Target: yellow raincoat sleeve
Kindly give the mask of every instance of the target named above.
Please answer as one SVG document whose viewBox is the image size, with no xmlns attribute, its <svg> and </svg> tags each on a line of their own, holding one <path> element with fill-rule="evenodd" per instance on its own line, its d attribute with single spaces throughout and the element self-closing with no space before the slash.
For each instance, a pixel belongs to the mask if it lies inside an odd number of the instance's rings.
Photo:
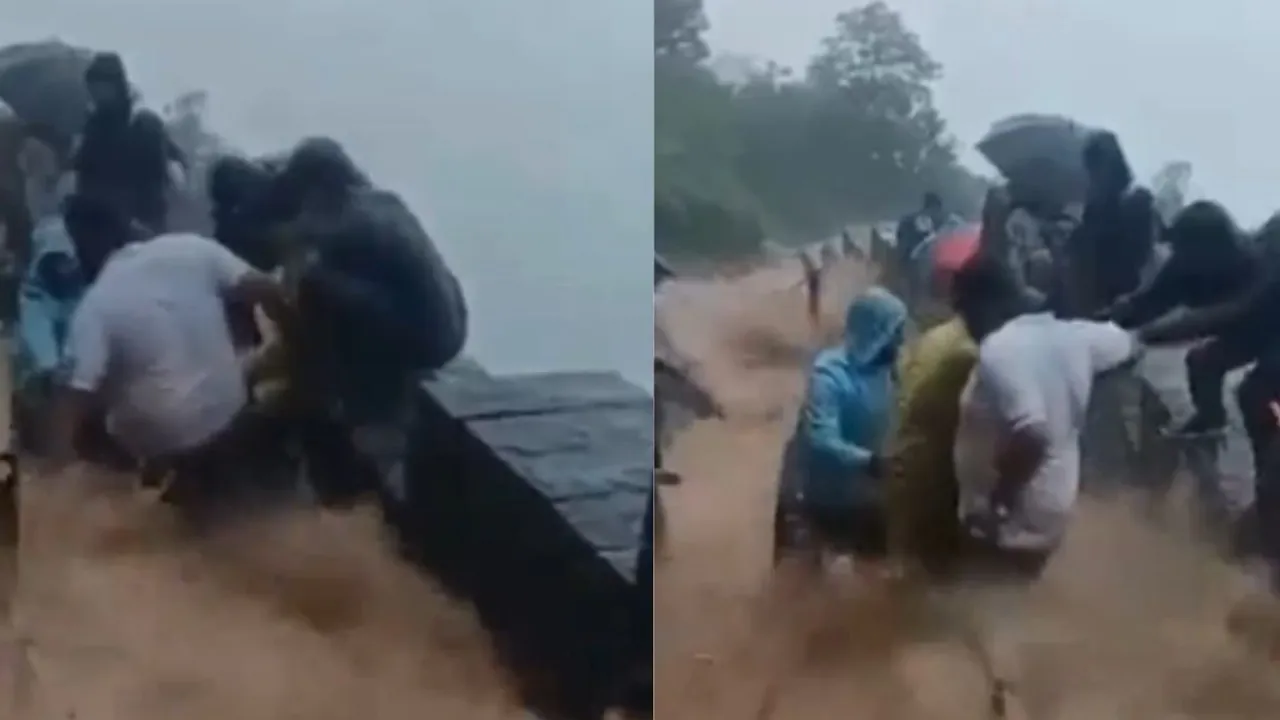
<svg viewBox="0 0 1280 720">
<path fill-rule="evenodd" d="M 958 540 L 957 491 L 953 461 L 953 445 L 959 421 L 959 398 L 976 362 L 976 348 L 959 320 L 953 319 L 928 331 L 909 348 L 900 367 L 899 426 L 889 448 L 889 473 L 887 497 L 891 551 L 899 558 L 919 561 L 927 566 L 946 562 L 954 551 Z"/>
</svg>

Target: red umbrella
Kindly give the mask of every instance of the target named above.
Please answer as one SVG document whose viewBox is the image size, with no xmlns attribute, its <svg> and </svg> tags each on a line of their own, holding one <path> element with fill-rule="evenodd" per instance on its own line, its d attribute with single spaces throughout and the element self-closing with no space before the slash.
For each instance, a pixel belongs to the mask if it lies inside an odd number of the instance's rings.
<svg viewBox="0 0 1280 720">
<path fill-rule="evenodd" d="M 964 266 L 977 252 L 981 233 L 981 226 L 977 223 L 946 231 L 935 240 L 930 252 L 933 276 L 938 280 L 948 279 Z"/>
</svg>

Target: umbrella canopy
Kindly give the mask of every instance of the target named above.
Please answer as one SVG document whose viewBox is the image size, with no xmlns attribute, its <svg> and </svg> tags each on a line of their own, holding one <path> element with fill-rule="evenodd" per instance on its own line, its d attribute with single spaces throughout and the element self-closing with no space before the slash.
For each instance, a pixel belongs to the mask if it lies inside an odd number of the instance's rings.
<svg viewBox="0 0 1280 720">
<path fill-rule="evenodd" d="M 0 99 L 26 122 L 47 126 L 68 142 L 81 130 L 88 111 L 89 100 L 83 77 L 93 54 L 90 50 L 69 45 L 56 39 L 42 42 L 14 44 L 0 48 Z"/>
<path fill-rule="evenodd" d="M 1084 169 L 1082 155 L 1085 142 L 1097 130 L 1065 117 L 1053 115 L 1025 114 L 1010 117 L 995 123 L 975 147 L 1009 182 L 1011 192 L 1023 199 L 1059 206 L 1082 200 L 1087 189 L 1087 176 Z"/>
<path fill-rule="evenodd" d="M 931 253 L 932 257 L 932 266 L 935 274 L 951 275 L 955 273 L 976 254 L 979 247 L 981 234 L 981 224 L 971 224 L 940 235 L 933 245 Z"/>
</svg>

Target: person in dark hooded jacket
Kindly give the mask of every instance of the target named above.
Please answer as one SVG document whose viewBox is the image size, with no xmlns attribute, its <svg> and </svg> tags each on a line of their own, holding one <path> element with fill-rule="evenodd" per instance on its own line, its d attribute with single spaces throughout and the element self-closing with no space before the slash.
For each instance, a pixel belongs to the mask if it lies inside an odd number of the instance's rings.
<svg viewBox="0 0 1280 720">
<path fill-rule="evenodd" d="M 162 120 L 153 112 L 137 107 L 122 60 L 116 53 L 99 53 L 91 61 L 84 75 L 92 104 L 73 162 L 77 177 L 77 193 L 108 199 L 131 219 L 158 233 L 164 231 L 168 209 L 167 196 L 170 185 L 170 162 L 184 164 L 185 160 L 170 138 Z"/>
<path fill-rule="evenodd" d="M 1198 435 L 1222 430 L 1227 418 L 1222 399 L 1223 378 L 1231 370 L 1251 363 L 1274 342 L 1262 302 L 1252 309 L 1235 308 L 1240 298 L 1252 292 L 1264 296 L 1266 279 L 1257 248 L 1241 233 L 1225 209 L 1216 203 L 1199 200 L 1178 213 L 1167 234 L 1172 254 L 1156 275 L 1136 291 L 1120 298 L 1104 314 L 1126 328 L 1137 329 L 1145 343 L 1168 344 L 1200 339 L 1209 340 L 1190 350 L 1186 357 L 1188 385 L 1196 413 L 1176 434 Z M 1192 309 L 1186 314 L 1171 317 L 1170 312 L 1179 306 Z"/>
<path fill-rule="evenodd" d="M 1132 171 L 1116 136 L 1112 132 L 1098 131 L 1087 140 L 1083 152 L 1083 163 L 1089 179 L 1088 193 L 1081 223 L 1070 239 L 1069 286 L 1063 289 L 1067 296 L 1059 299 L 1059 311 L 1067 316 L 1087 317 L 1110 305 L 1122 296 L 1134 292 L 1141 282 L 1143 270 L 1150 261 L 1160 225 L 1151 192 L 1135 185 Z"/>
<path fill-rule="evenodd" d="M 377 476 L 394 490 L 404 447 L 403 428 L 413 385 L 424 374 L 440 369 L 460 353 L 467 335 L 467 306 L 459 283 L 410 209 L 394 194 L 371 185 L 338 143 L 325 137 L 302 141 L 273 180 L 258 210 L 260 221 L 269 226 L 284 222 L 282 258 L 286 285 L 294 290 L 296 318 L 285 331 L 298 394 L 328 406 L 309 413 L 312 439 L 307 444 L 318 453 L 337 446 L 336 434 L 349 434 L 360 455 L 376 466 Z"/>
<path fill-rule="evenodd" d="M 466 339 L 467 308 L 459 283 L 411 211 L 396 194 L 372 186 L 337 143 L 326 138 L 303 141 L 273 183 L 272 204 L 283 216 L 296 218 L 288 231 L 296 245 L 284 267 L 294 277 L 300 314 L 325 320 L 311 337 L 317 356 L 333 364 L 327 380 L 350 411 L 379 413 L 381 404 L 399 395 L 404 379 L 442 368 L 459 354 Z"/>
<path fill-rule="evenodd" d="M 1225 209 L 1215 203 L 1202 201 L 1191 204 L 1176 217 L 1169 232 L 1173 254 L 1158 274 L 1139 293 L 1122 301 L 1111 313 L 1122 323 L 1139 328 L 1138 335 L 1146 344 L 1158 345 L 1200 340 L 1187 356 L 1187 376 L 1197 413 L 1175 432 L 1184 436 L 1219 433 L 1228 421 L 1222 399 L 1224 377 L 1229 371 L 1254 364 L 1237 389 L 1236 396 L 1252 450 L 1256 485 L 1255 508 L 1264 552 L 1274 564 L 1274 588 L 1280 591 L 1280 485 L 1271 466 L 1280 420 L 1280 337 L 1275 334 L 1275 319 L 1280 311 L 1280 214 L 1274 215 L 1252 238 L 1239 231 Z M 1188 308 L 1186 313 L 1168 314 L 1177 305 Z"/>
</svg>

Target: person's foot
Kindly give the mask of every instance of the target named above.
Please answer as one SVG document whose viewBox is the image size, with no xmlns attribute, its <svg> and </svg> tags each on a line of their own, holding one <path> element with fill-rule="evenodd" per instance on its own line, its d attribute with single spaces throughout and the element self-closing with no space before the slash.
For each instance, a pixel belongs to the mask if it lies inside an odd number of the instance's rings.
<svg viewBox="0 0 1280 720">
<path fill-rule="evenodd" d="M 1204 437 L 1221 435 L 1225 431 L 1226 425 L 1226 419 L 1203 413 L 1197 413 L 1184 423 L 1166 428 L 1165 433 L 1168 437 L 1187 438 Z"/>
</svg>

